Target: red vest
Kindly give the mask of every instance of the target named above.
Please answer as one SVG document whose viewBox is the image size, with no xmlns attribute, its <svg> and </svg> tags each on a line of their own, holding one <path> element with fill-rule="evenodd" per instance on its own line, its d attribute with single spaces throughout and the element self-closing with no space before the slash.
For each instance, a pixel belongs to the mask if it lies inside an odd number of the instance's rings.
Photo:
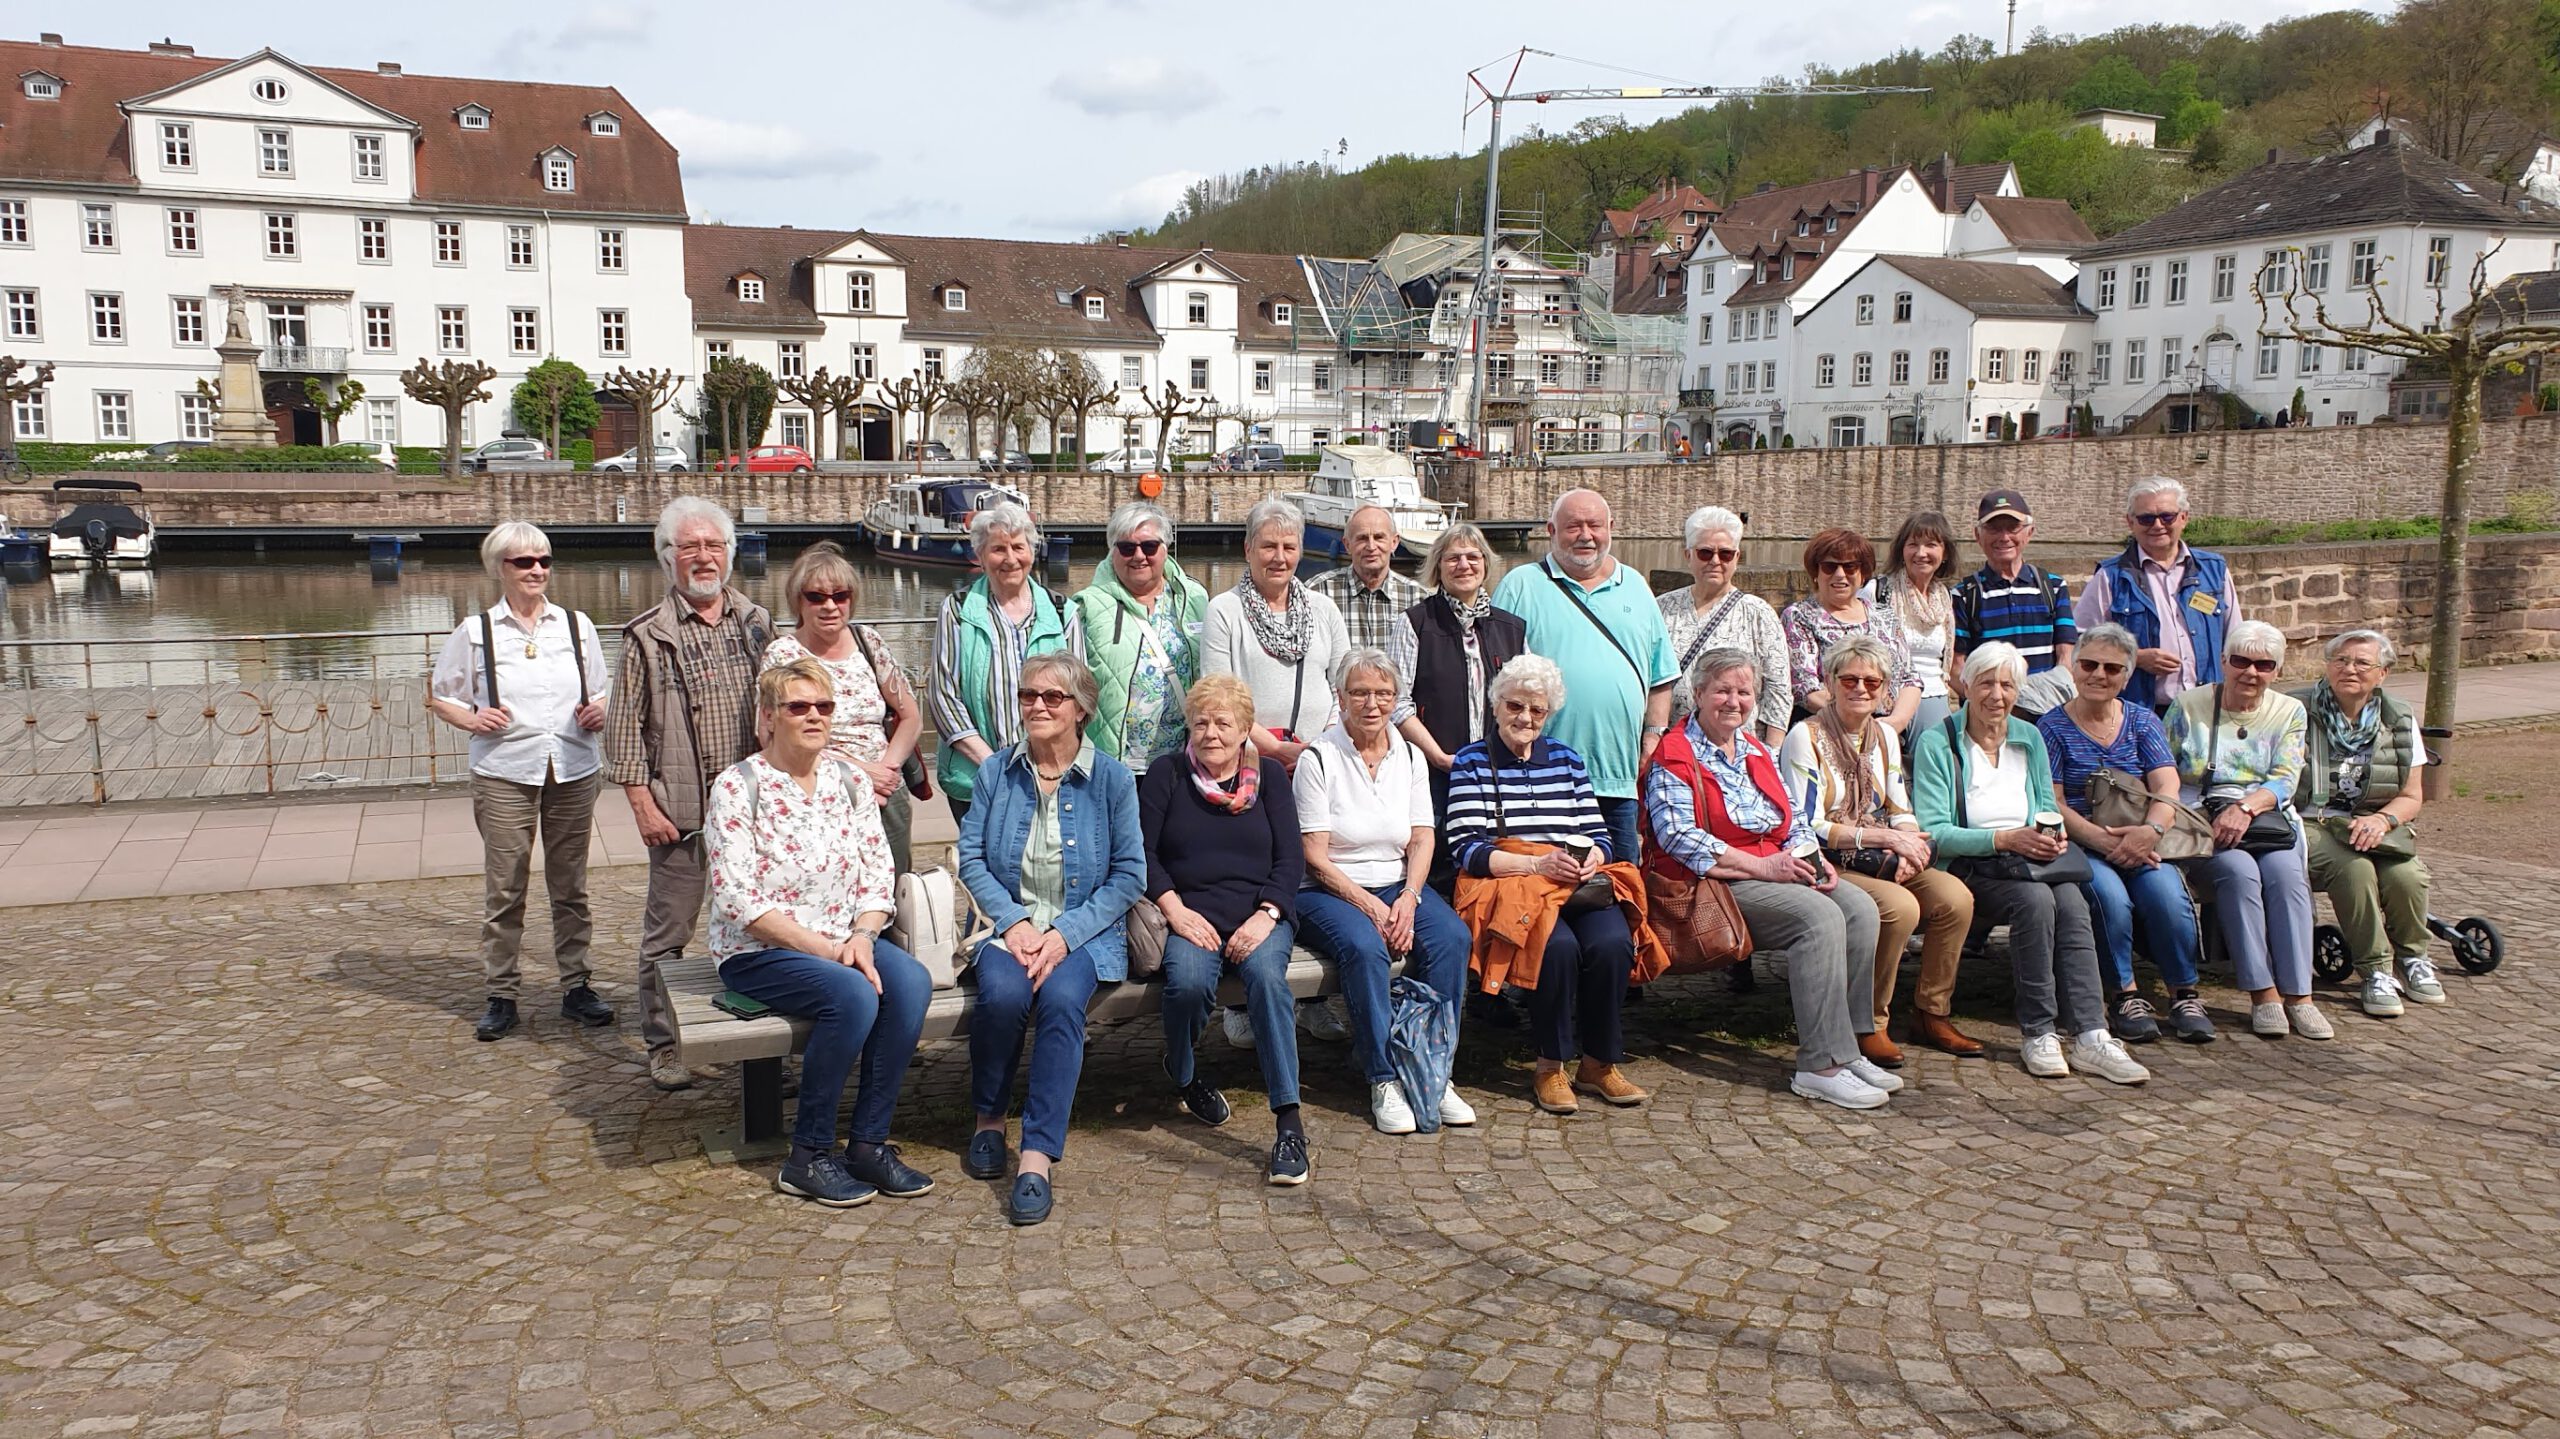
<svg viewBox="0 0 2560 1439">
<path fill-rule="evenodd" d="M 1787 791 L 1770 750 L 1746 731 L 1740 736 L 1746 768 L 1756 787 L 1773 803 L 1779 815 L 1775 828 L 1766 832 L 1743 830 L 1730 818 L 1721 787 L 1710 778 L 1687 737 L 1688 727 L 1684 722 L 1665 735 L 1656 749 L 1653 764 L 1669 770 L 1690 785 L 1699 826 L 1732 849 L 1760 857 L 1779 853 L 1793 816 Z M 1652 839 L 1649 809 L 1644 814 L 1647 853 L 1645 864 L 1673 878 L 1694 877 Z"/>
</svg>

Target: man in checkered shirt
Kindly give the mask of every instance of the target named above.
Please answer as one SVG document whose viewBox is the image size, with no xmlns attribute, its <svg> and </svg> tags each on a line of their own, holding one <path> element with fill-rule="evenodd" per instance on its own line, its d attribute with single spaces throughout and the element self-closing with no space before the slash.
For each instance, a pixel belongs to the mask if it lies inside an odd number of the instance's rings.
<svg viewBox="0 0 2560 1439">
<path fill-rule="evenodd" d="M 1393 571 L 1391 562 L 1400 541 L 1390 511 L 1370 504 L 1353 511 L 1345 527 L 1345 546 L 1351 563 L 1325 573 L 1309 582 L 1309 587 L 1333 600 L 1343 617 L 1353 649 L 1390 650 L 1397 619 L 1426 596 L 1422 585 Z"/>
</svg>

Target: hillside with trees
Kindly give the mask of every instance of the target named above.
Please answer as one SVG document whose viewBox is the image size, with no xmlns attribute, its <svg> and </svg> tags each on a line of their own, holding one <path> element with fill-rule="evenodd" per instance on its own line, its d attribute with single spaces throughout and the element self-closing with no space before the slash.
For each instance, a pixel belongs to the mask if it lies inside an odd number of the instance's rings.
<svg viewBox="0 0 2560 1439">
<path fill-rule="evenodd" d="M 2069 200 L 2101 235 L 2135 224 L 2262 161 L 2272 148 L 2305 154 L 2338 148 L 2380 109 L 2412 123 L 2419 144 L 2494 178 L 2510 178 L 2518 143 L 2549 126 L 2560 91 L 2560 0 L 2411 0 L 2387 18 L 2349 9 L 2288 19 L 2260 28 L 2139 25 L 2081 39 L 2036 31 L 2007 57 L 1985 38 L 1961 34 L 1933 54 L 1910 50 L 1852 68 L 1809 67 L 1803 81 L 1926 86 L 1927 95 L 1726 101 L 1640 124 L 1598 115 L 1557 133 L 1532 127 L 1503 147 L 1504 207 L 1543 208 L 1550 236 L 1578 246 L 1606 209 L 1630 206 L 1662 181 L 1689 182 L 1718 199 L 1875 166 L 1922 162 L 1946 153 L 1965 163 L 2014 162 L 2027 194 Z M 1321 163 L 1264 167 L 1200 181 L 1141 243 L 1336 255 L 1371 254 L 1399 231 L 1472 231 L 1482 223 L 1482 149 L 1468 155 L 1392 155 L 1350 171 Z M 2094 106 L 2160 115 L 2159 144 L 2169 155 L 2115 146 L 2069 117 Z"/>
</svg>

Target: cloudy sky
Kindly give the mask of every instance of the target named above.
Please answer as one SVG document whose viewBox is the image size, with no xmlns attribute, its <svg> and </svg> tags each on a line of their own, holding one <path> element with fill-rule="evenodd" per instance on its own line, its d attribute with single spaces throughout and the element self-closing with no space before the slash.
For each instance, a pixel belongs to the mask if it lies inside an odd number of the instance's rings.
<svg viewBox="0 0 2560 1439">
<path fill-rule="evenodd" d="M 1169 0 L 909 0 L 902 4 L 779 5 L 757 0 L 441 0 L 440 4 L 208 8 L 193 0 L 114 0 L 96 7 L 35 0 L 13 9 L 12 39 L 54 28 L 72 42 L 131 48 L 167 36 L 225 58 L 270 45 L 307 64 L 360 67 L 391 59 L 416 72 L 615 84 L 682 150 L 689 202 L 698 217 L 739 223 L 1063 239 L 1156 220 L 1194 178 L 1258 164 L 1318 159 L 1353 165 L 1386 153 L 1446 153 L 1482 145 L 1483 116 L 1462 123 L 1466 71 L 1524 44 L 1558 54 L 1528 60 L 1522 84 L 1735 84 L 1879 56 L 1905 44 L 1933 50 L 1962 30 L 2000 38 L 2003 0 L 1804 0 L 1785 9 L 1792 25 L 1710 24 L 1715 6 L 1626 10 L 1509 0 L 1187 4 Z M 2323 6 L 2282 0 L 2152 0 L 2145 20 L 2256 25 Z M 2129 12 L 2104 0 L 2018 0 L 2017 29 L 2089 34 L 2125 22 Z M 1560 108 L 1517 115 L 1561 130 L 1603 107 Z M 1558 22 L 1558 16 L 1654 16 L 1651 28 Z M 1640 103 L 1626 112 L 1640 123 L 1672 108 Z M 1673 39 L 1694 22 L 1694 44 Z"/>
</svg>

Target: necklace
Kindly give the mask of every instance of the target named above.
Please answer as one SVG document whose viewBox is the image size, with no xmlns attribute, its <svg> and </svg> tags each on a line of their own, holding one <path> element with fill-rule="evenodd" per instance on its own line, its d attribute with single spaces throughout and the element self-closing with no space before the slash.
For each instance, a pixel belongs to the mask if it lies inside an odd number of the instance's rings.
<svg viewBox="0 0 2560 1439">
<path fill-rule="evenodd" d="M 1064 770 L 1055 773 L 1039 770 L 1035 765 L 1035 774 L 1042 782 L 1054 784 L 1062 781 Z"/>
</svg>

